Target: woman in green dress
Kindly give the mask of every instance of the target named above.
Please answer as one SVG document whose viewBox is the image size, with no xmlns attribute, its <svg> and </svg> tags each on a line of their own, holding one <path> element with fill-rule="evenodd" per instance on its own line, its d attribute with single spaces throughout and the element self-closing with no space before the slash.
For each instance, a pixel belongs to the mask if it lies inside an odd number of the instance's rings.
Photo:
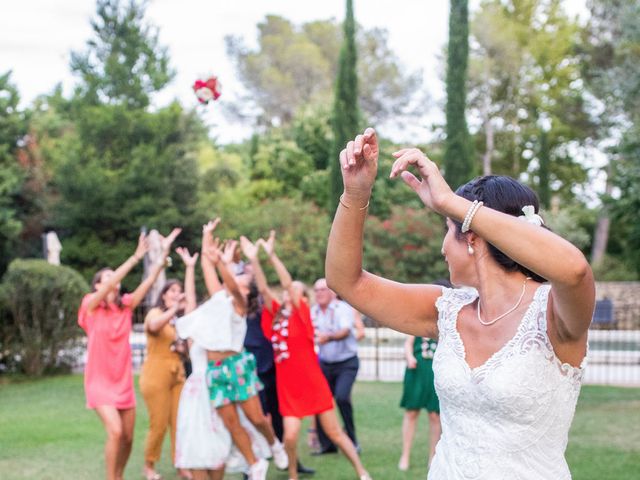
<svg viewBox="0 0 640 480">
<path fill-rule="evenodd" d="M 410 454 L 416 425 L 421 409 L 426 409 L 429 417 L 430 444 L 429 453 L 429 466 L 435 452 L 435 446 L 440 438 L 441 430 L 438 399 L 434 385 L 434 375 L 432 367 L 433 358 L 437 345 L 436 341 L 426 337 L 410 337 L 406 340 L 404 349 L 407 365 L 405 372 L 403 386 L 403 393 L 400 406 L 406 410 L 403 420 L 402 431 L 403 447 L 401 456 L 397 467 L 403 471 L 408 470 L 410 462 Z"/>
</svg>

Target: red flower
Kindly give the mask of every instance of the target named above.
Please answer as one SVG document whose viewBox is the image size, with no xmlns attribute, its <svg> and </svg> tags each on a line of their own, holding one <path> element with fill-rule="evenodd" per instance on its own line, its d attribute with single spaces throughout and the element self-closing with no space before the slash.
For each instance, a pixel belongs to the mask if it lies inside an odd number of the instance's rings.
<svg viewBox="0 0 640 480">
<path fill-rule="evenodd" d="M 214 76 L 204 80 L 196 80 L 192 87 L 200 103 L 206 104 L 212 100 L 216 100 L 220 97 L 221 93 L 221 86 L 217 79 L 218 78 Z"/>
</svg>

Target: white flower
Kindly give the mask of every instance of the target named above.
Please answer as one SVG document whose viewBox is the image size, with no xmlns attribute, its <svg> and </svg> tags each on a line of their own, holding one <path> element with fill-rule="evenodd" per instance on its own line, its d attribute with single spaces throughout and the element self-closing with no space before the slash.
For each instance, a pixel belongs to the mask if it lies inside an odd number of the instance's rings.
<svg viewBox="0 0 640 480">
<path fill-rule="evenodd" d="M 540 226 L 544 224 L 542 217 L 535 213 L 535 208 L 531 205 L 527 205 L 522 208 L 524 215 L 519 216 L 518 218 L 528 222 L 535 225 Z"/>
<path fill-rule="evenodd" d="M 201 101 L 206 102 L 207 102 L 213 99 L 213 92 L 208 88 L 206 86 L 195 91 L 196 95 Z"/>
</svg>

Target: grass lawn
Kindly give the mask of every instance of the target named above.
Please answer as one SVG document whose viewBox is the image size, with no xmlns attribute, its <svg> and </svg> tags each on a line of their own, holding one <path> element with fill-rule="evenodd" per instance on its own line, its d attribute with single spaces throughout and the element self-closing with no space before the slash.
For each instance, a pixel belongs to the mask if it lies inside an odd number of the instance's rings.
<svg viewBox="0 0 640 480">
<path fill-rule="evenodd" d="M 78 479 L 87 480 L 104 478 L 102 453 L 104 434 L 96 414 L 84 408 L 84 396 L 81 376 L 73 375 L 33 380 L 0 383 L 0 476 L 3 480 L 34 479 Z M 575 480 L 622 480 L 636 478 L 640 469 L 640 389 L 584 386 L 571 432 L 567 456 Z M 398 406 L 401 389 L 400 383 L 378 383 L 358 382 L 355 387 L 354 400 L 358 433 L 363 449 L 363 462 L 376 480 L 426 479 L 427 425 L 426 415 L 421 418 L 413 452 L 411 469 L 404 474 L 396 469 L 401 447 L 400 430 L 402 411 Z M 356 478 L 342 455 L 310 456 L 303 436 L 300 443 L 303 464 L 317 469 L 315 480 L 347 480 Z M 137 420 L 133 452 L 126 471 L 126 479 L 142 479 L 143 443 L 148 421 L 144 404 L 138 393 Z M 177 478 L 169 460 L 168 438 L 158 468 L 166 479 Z M 271 480 L 286 480 L 286 474 L 272 470 L 267 477 Z M 228 475 L 229 479 L 240 477 Z"/>
</svg>

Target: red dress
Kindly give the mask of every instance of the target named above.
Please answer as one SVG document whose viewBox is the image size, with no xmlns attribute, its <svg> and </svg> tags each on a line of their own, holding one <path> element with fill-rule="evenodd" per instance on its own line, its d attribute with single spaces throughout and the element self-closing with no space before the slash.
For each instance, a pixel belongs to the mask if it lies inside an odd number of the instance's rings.
<svg viewBox="0 0 640 480">
<path fill-rule="evenodd" d="M 264 306 L 261 321 L 265 337 L 271 341 L 274 348 L 276 371 L 276 385 L 280 411 L 281 415 L 300 418 L 333 409 L 333 398 L 327 382 L 320 368 L 318 358 L 314 348 L 314 331 L 308 305 L 301 299 L 299 308 L 289 312 L 283 309 L 277 301 L 273 300 L 271 312 Z M 274 313 L 276 318 L 274 323 Z"/>
<path fill-rule="evenodd" d="M 87 358 L 84 375 L 84 382 L 87 408 L 95 408 L 99 406 L 113 406 L 119 409 L 128 409 L 136 406 L 132 370 L 131 350 L 129 337 L 132 327 L 132 311 L 131 306 L 132 296 L 128 294 L 122 296 L 122 307 L 102 302 L 89 314 L 87 307 L 91 294 L 87 294 L 83 299 L 78 315 L 78 322 L 88 335 Z"/>
</svg>

